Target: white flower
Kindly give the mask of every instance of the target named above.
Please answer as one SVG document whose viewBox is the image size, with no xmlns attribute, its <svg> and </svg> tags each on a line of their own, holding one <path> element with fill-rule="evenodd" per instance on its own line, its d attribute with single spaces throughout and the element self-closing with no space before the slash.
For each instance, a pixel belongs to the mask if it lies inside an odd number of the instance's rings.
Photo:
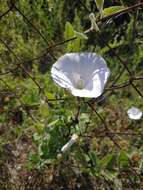
<svg viewBox="0 0 143 190">
<path fill-rule="evenodd" d="M 70 140 L 62 147 L 61 152 L 64 153 L 69 150 L 72 145 L 75 144 L 78 138 L 78 135 L 77 134 L 73 134 Z"/>
<path fill-rule="evenodd" d="M 72 95 L 82 97 L 91 97 L 96 98 L 102 94 L 104 89 L 104 86 L 110 74 L 110 71 L 106 64 L 105 60 L 100 56 L 99 56 L 94 53 L 68 53 L 58 59 L 56 63 L 52 66 L 52 68 L 51 72 L 53 80 L 60 86 L 68 89 L 71 91 Z"/>
<path fill-rule="evenodd" d="M 141 110 L 135 107 L 131 107 L 127 112 L 129 118 L 134 120 L 138 120 L 141 119 L 142 115 L 143 114 Z"/>
</svg>

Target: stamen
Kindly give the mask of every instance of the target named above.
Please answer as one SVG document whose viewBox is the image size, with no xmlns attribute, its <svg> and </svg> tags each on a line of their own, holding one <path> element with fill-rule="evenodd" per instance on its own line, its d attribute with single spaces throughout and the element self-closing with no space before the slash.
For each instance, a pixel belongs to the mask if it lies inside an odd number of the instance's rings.
<svg viewBox="0 0 143 190">
<path fill-rule="evenodd" d="M 85 87 L 85 83 L 83 79 L 81 78 L 80 74 L 76 73 L 72 73 L 74 85 L 77 89 L 83 89 Z"/>
</svg>

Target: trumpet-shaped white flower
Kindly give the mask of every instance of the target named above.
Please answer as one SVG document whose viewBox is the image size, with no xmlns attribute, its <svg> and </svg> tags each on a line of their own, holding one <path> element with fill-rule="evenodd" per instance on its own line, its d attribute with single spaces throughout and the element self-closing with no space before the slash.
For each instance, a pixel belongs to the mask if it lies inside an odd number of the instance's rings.
<svg viewBox="0 0 143 190">
<path fill-rule="evenodd" d="M 61 152 L 65 153 L 65 152 L 69 150 L 72 145 L 75 144 L 78 138 L 78 135 L 77 134 L 73 134 L 70 140 L 62 147 Z"/>
<path fill-rule="evenodd" d="M 127 112 L 129 118 L 134 120 L 138 120 L 141 119 L 142 115 L 143 114 L 141 110 L 135 107 L 131 107 Z"/>
<path fill-rule="evenodd" d="M 68 53 L 58 59 L 56 63 L 52 66 L 51 74 L 53 79 L 58 85 L 71 91 L 72 95 L 82 97 L 91 97 L 96 98 L 102 94 L 104 89 L 105 84 L 110 74 L 110 71 L 106 64 L 105 60 L 100 56 L 96 55 L 96 53 Z"/>
</svg>

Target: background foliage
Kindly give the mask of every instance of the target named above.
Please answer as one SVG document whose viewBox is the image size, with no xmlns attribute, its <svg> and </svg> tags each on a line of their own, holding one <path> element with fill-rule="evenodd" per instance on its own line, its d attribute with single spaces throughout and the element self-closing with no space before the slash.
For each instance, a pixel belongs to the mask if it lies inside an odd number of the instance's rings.
<svg viewBox="0 0 143 190">
<path fill-rule="evenodd" d="M 111 0 L 105 1 L 103 11 L 96 4 L 94 0 L 22 0 L 16 1 L 0 0 L 0 15 L 0 189 L 5 190 L 24 190 L 75 189 L 96 190 L 113 189 L 119 190 L 126 189 L 143 189 L 143 118 L 139 121 L 131 121 L 128 117 L 126 112 L 132 106 L 139 107 L 143 112 L 143 88 L 142 84 L 143 70 L 143 38 L 142 21 L 143 17 L 142 10 L 143 5 L 142 1 L 132 0 Z M 68 52 L 95 52 L 101 55 L 105 58 L 112 73 L 109 80 L 103 95 L 97 99 L 81 99 L 74 97 L 66 91 L 56 86 L 52 80 L 50 74 L 52 64 L 62 55 Z M 79 135 L 78 142 L 66 153 L 61 156 L 61 148 L 70 138 L 75 133 Z M 91 27 L 89 16 L 91 12 L 95 13 L 100 32 L 92 31 L 85 32 Z M 122 14 L 114 14 L 124 9 L 127 10 Z M 140 6 L 128 9 L 127 8 L 140 3 Z M 124 65 L 128 66 L 130 73 L 128 71 Z M 116 82 L 117 76 L 120 76 Z"/>
</svg>

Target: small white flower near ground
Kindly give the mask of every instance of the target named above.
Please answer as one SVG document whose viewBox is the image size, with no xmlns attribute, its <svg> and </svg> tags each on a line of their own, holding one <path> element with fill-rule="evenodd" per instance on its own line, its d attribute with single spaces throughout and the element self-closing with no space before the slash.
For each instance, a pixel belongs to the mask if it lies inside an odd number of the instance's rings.
<svg viewBox="0 0 143 190">
<path fill-rule="evenodd" d="M 77 142 L 78 136 L 77 134 L 73 134 L 70 140 L 62 147 L 61 152 L 64 153 L 69 150 L 71 146 Z"/>
<path fill-rule="evenodd" d="M 96 98 L 100 96 L 103 93 L 104 87 L 110 74 L 110 70 L 107 66 L 106 61 L 100 56 L 96 55 L 96 53 L 68 53 L 58 59 L 56 63 L 52 65 L 51 74 L 53 79 L 60 87 L 64 88 L 69 89 L 73 96 L 84 97 Z"/>
<path fill-rule="evenodd" d="M 127 112 L 129 118 L 134 120 L 138 120 L 141 119 L 141 118 L 143 114 L 141 110 L 135 107 L 131 107 Z"/>
</svg>

